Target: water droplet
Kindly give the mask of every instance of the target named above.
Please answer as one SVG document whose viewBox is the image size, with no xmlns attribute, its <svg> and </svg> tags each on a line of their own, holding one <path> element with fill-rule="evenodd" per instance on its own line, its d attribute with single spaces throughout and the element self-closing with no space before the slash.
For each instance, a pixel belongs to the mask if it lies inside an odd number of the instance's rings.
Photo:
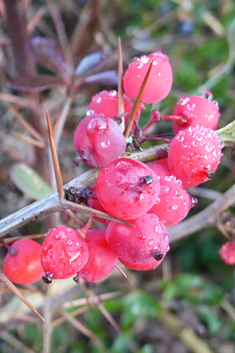
<svg viewBox="0 0 235 353">
<path fill-rule="evenodd" d="M 101 145 L 102 148 L 107 148 L 110 144 L 110 140 L 105 140 L 107 141 L 102 142 Z"/>
<path fill-rule="evenodd" d="M 154 240 L 153 239 L 149 239 L 148 244 L 148 245 L 150 248 L 153 244 Z"/>
<path fill-rule="evenodd" d="M 53 245 L 50 243 L 46 244 L 43 248 L 46 252 L 47 251 L 51 249 L 52 249 Z"/>
<path fill-rule="evenodd" d="M 174 205 L 170 207 L 172 208 L 170 209 L 174 210 L 178 209 L 178 206 L 176 205 Z"/>
<path fill-rule="evenodd" d="M 184 136 L 180 135 L 179 134 L 176 138 L 176 140 L 180 141 L 180 142 L 184 141 Z"/>
<path fill-rule="evenodd" d="M 202 97 L 210 101 L 212 101 L 213 97 L 213 94 L 209 91 L 204 91 L 201 95 Z"/>
<path fill-rule="evenodd" d="M 196 108 L 196 104 L 187 104 L 187 106 L 188 110 L 192 111 L 193 110 Z"/>
<path fill-rule="evenodd" d="M 185 96 L 181 98 L 178 102 L 178 104 L 183 105 L 187 104 L 190 99 L 189 96 L 185 97 Z"/>
<path fill-rule="evenodd" d="M 66 238 L 66 236 L 64 232 L 63 231 L 59 231 L 58 234 L 57 233 L 54 237 L 54 239 L 59 240 L 64 239 L 62 238 Z"/>
<path fill-rule="evenodd" d="M 70 239 L 66 241 L 66 245 L 71 246 L 73 245 L 73 241 Z"/>
</svg>

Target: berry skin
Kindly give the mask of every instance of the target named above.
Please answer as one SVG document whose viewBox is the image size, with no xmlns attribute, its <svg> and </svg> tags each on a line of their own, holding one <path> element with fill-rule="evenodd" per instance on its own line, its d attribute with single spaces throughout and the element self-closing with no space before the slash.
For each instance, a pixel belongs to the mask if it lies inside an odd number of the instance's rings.
<svg viewBox="0 0 235 353">
<path fill-rule="evenodd" d="M 142 96 L 140 101 L 147 104 L 158 102 L 162 100 L 167 96 L 171 89 L 172 83 L 172 69 L 167 55 L 160 50 L 147 56 L 145 55 L 140 58 L 134 58 L 128 69 L 126 71 L 123 78 L 123 85 L 125 93 L 132 99 L 135 100 L 137 96 L 143 81 L 151 62 L 153 61 L 153 63 L 149 77 Z"/>
<path fill-rule="evenodd" d="M 84 267 L 77 273 L 77 278 L 81 278 L 88 282 L 92 282 L 100 280 L 108 276 L 112 271 L 116 265 L 117 261 L 117 256 L 111 249 L 108 245 L 106 241 L 105 232 L 99 229 L 92 229 L 87 232 L 85 241 L 88 247 L 89 253 L 89 257 L 88 261 Z"/>
<path fill-rule="evenodd" d="M 168 165 L 171 172 L 176 178 L 181 180 L 184 188 L 189 188 L 194 187 L 212 178 L 219 164 L 222 155 L 221 148 L 223 147 L 218 136 L 214 131 L 203 126 L 198 125 L 195 127 L 191 127 L 188 129 L 182 130 L 175 136 L 170 145 L 168 155 Z"/>
<path fill-rule="evenodd" d="M 159 197 L 152 208 L 147 213 L 152 213 L 157 215 L 164 224 L 166 226 L 179 224 L 187 215 L 189 211 L 194 205 L 191 197 L 183 187 L 181 180 L 177 179 L 174 175 L 169 176 L 160 176 L 160 192 Z"/>
<path fill-rule="evenodd" d="M 105 166 L 125 152 L 126 142 L 120 127 L 117 122 L 111 119 L 107 118 L 101 114 L 95 113 L 85 117 L 79 124 L 74 134 L 74 147 L 78 154 L 77 160 L 82 160 L 89 165 L 93 167 L 101 167 Z"/>
<path fill-rule="evenodd" d="M 162 159 L 156 160 L 152 163 L 148 164 L 149 167 L 154 171 L 156 175 L 164 176 L 168 176 L 172 175 L 172 174 L 169 169 L 168 164 L 168 159 L 166 158 Z"/>
<path fill-rule="evenodd" d="M 216 101 L 211 101 L 212 97 L 212 93 L 209 100 L 203 96 L 183 96 L 177 103 L 173 111 L 173 115 L 186 117 L 187 122 L 182 125 L 178 125 L 174 119 L 173 124 L 173 128 L 176 135 L 180 130 L 189 128 L 191 126 L 193 127 L 197 125 L 202 125 L 213 130 L 217 130 L 218 122 L 220 116 L 218 104 Z"/>
<path fill-rule="evenodd" d="M 103 90 L 91 98 L 93 99 L 92 100 L 88 107 L 88 110 L 92 110 L 96 113 L 98 114 L 102 113 L 105 117 L 113 119 L 116 116 L 118 116 L 118 92 L 114 90 L 108 91 Z M 124 94 L 124 111 L 130 113 L 132 109 L 133 105 L 133 104 L 129 98 Z M 126 120 L 129 119 L 127 115 Z"/>
<path fill-rule="evenodd" d="M 59 227 L 55 227 L 50 230 L 45 239 L 42 247 L 41 262 L 46 276 L 52 279 L 63 279 L 71 277 L 74 274 L 81 270 L 88 260 L 89 254 L 87 245 L 85 241 L 74 229 L 62 225 Z"/>
<path fill-rule="evenodd" d="M 7 277 L 12 281 L 19 284 L 28 284 L 33 283 L 41 279 L 44 272 L 41 263 L 41 254 L 42 248 L 40 244 L 33 240 L 29 239 L 21 239 L 16 241 L 12 244 L 12 248 L 16 248 L 17 250 L 16 254 L 12 255 L 8 252 L 4 261 L 4 271 Z"/>
<path fill-rule="evenodd" d="M 221 248 L 219 253 L 221 258 L 226 264 L 231 265 L 235 265 L 235 243 L 233 242 L 226 242 Z"/>
<path fill-rule="evenodd" d="M 114 161 L 100 171 L 98 176 L 96 185 L 97 195 L 101 203 L 108 213 L 118 218 L 125 219 L 134 219 L 147 212 L 154 204 L 159 194 L 160 186 L 159 180 L 155 173 L 148 166 L 141 162 L 126 158 L 121 158 Z"/>
<path fill-rule="evenodd" d="M 147 264 L 155 262 L 155 257 L 162 253 L 161 259 L 164 258 L 169 248 L 169 237 L 167 229 L 156 215 L 152 214 L 145 214 L 130 222 L 136 227 L 129 226 L 117 223 L 118 222 L 110 222 L 106 231 L 106 239 L 108 244 L 115 253 L 117 254 L 119 259 L 130 263 L 139 264 Z"/>
<path fill-rule="evenodd" d="M 142 271 L 146 271 L 154 269 L 160 265 L 164 258 L 162 257 L 163 258 L 159 261 L 155 261 L 151 263 L 145 264 L 137 264 L 128 262 L 124 260 L 119 259 L 120 262 L 127 267 L 133 270 Z"/>
</svg>

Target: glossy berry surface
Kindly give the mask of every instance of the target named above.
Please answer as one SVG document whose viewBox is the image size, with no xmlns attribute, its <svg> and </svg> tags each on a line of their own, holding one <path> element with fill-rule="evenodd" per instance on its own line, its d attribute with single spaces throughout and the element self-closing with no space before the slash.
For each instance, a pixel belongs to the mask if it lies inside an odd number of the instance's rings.
<svg viewBox="0 0 235 353">
<path fill-rule="evenodd" d="M 160 176 L 160 193 L 158 198 L 154 205 L 148 212 L 149 213 L 156 214 L 165 225 L 166 226 L 179 224 L 187 215 L 189 211 L 193 206 L 192 199 L 188 192 L 183 188 L 181 180 L 177 179 L 174 175 L 168 176 Z"/>
<path fill-rule="evenodd" d="M 152 163 L 148 164 L 148 165 L 155 173 L 157 175 L 161 176 L 161 177 L 165 175 L 165 176 L 169 176 L 172 175 L 172 174 L 169 169 L 168 164 L 168 159 L 166 158 L 162 159 L 156 160 Z"/>
<path fill-rule="evenodd" d="M 217 134 L 212 130 L 199 125 L 195 127 L 191 127 L 188 129 L 180 131 L 173 139 L 170 144 L 168 155 L 168 165 L 171 173 L 181 180 L 184 188 L 189 188 L 194 187 L 210 179 L 216 170 L 220 161 L 222 155 L 221 148 L 223 147 Z"/>
<path fill-rule="evenodd" d="M 156 261 L 151 262 L 153 263 L 143 264 L 139 264 L 131 263 L 121 259 L 119 259 L 120 262 L 127 267 L 133 270 L 142 271 L 146 271 L 154 269 L 160 265 L 164 258 L 160 259 L 162 260 Z"/>
<path fill-rule="evenodd" d="M 120 127 L 117 122 L 104 116 L 101 114 L 95 114 L 95 113 L 85 117 L 79 124 L 74 134 L 74 147 L 78 154 L 77 158 L 83 160 L 87 164 L 93 167 L 101 167 L 105 166 L 125 152 L 126 142 Z"/>
<path fill-rule="evenodd" d="M 133 227 L 115 222 L 110 222 L 106 231 L 106 239 L 108 244 L 114 252 L 118 255 L 119 259 L 132 263 L 139 264 L 144 264 L 153 263 L 155 260 L 154 256 L 158 252 L 162 252 L 164 258 L 169 248 L 169 237 L 167 229 L 157 216 L 152 214 L 145 214 L 130 222 L 136 227 Z"/>
<path fill-rule="evenodd" d="M 226 242 L 221 248 L 219 253 L 221 258 L 226 264 L 231 265 L 235 265 L 235 243 L 233 242 Z"/>
<path fill-rule="evenodd" d="M 33 240 L 29 239 L 21 239 L 16 241 L 12 244 L 12 248 L 16 248 L 17 250 L 16 254 L 12 255 L 8 252 L 4 261 L 4 271 L 7 277 L 12 281 L 19 284 L 28 284 L 33 283 L 41 279 L 44 273 L 41 263 L 41 254 L 42 248 L 40 244 Z"/>
<path fill-rule="evenodd" d="M 108 91 L 103 90 L 91 98 L 93 99 L 92 100 L 88 107 L 88 110 L 93 110 L 96 114 L 102 113 L 106 117 L 113 119 L 114 117 L 118 115 L 118 92 L 114 90 Z M 124 112 L 126 112 L 130 113 L 132 109 L 133 105 L 133 104 L 129 98 L 124 94 Z"/>
<path fill-rule="evenodd" d="M 206 127 L 211 129 L 216 130 L 218 125 L 218 121 L 220 116 L 218 104 L 216 101 L 213 101 L 202 96 L 183 96 L 177 103 L 173 111 L 173 115 L 181 116 L 186 117 L 187 121 L 184 125 L 178 125 L 174 119 L 173 122 L 173 128 L 176 135 L 180 130 L 189 128 L 191 126 L 202 125 Z"/>
<path fill-rule="evenodd" d="M 59 227 L 55 227 L 50 230 L 45 239 L 42 248 L 41 260 L 42 266 L 46 275 L 53 279 L 63 279 L 71 277 L 72 275 L 76 273 L 87 263 L 89 255 L 87 245 L 85 241 L 74 229 L 62 225 Z"/>
<path fill-rule="evenodd" d="M 88 282 L 92 282 L 97 281 L 106 277 L 110 274 L 116 265 L 117 261 L 117 256 L 111 249 L 108 245 L 106 239 L 105 235 L 105 231 L 98 229 L 92 229 L 87 232 L 85 241 L 88 247 L 89 253 L 89 257 L 88 261 L 84 267 L 77 273 L 77 277 L 82 279 Z"/>
<path fill-rule="evenodd" d="M 153 61 L 153 63 L 149 77 L 141 99 L 142 102 L 147 104 L 152 103 L 158 102 L 162 100 L 167 96 L 171 89 L 172 83 L 172 71 L 170 63 L 167 55 L 161 51 L 157 51 L 147 56 L 145 55 L 138 58 L 134 58 L 128 69 L 126 71 L 123 78 L 123 84 L 124 90 L 128 97 L 134 100 L 136 99 L 142 83 L 149 67 L 151 62 Z"/>
<path fill-rule="evenodd" d="M 155 202 L 159 194 L 160 188 L 159 180 L 155 173 L 148 166 L 141 162 L 126 158 L 121 158 L 114 161 L 100 171 L 98 176 L 96 185 L 97 195 L 101 203 L 108 213 L 122 219 L 135 219 L 149 210 Z M 148 179 L 149 176 L 151 180 L 149 184 Z"/>
</svg>

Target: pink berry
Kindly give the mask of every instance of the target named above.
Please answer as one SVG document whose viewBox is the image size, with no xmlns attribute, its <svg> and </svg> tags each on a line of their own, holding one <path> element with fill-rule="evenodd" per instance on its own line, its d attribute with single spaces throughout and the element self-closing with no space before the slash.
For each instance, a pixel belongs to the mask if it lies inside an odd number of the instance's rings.
<svg viewBox="0 0 235 353">
<path fill-rule="evenodd" d="M 203 126 L 198 125 L 195 127 L 190 127 L 189 129 L 181 130 L 174 138 L 171 142 L 168 154 L 168 165 L 171 172 L 176 178 L 181 180 L 184 188 L 189 188 L 194 187 L 212 178 L 219 164 L 222 155 L 221 148 L 223 147 L 217 134 L 212 129 L 206 128 Z"/>
<path fill-rule="evenodd" d="M 153 163 L 148 164 L 148 165 L 156 174 L 157 175 L 164 176 L 168 176 L 172 175 L 172 174 L 169 169 L 168 164 L 168 159 L 166 158 L 162 159 L 155 160 Z"/>
<path fill-rule="evenodd" d="M 40 244 L 33 240 L 29 239 L 21 239 L 16 241 L 12 244 L 12 248 L 16 248 L 16 252 L 13 256 L 8 252 L 4 261 L 4 271 L 7 277 L 12 281 L 19 284 L 28 284 L 33 283 L 41 279 L 44 273 L 41 263 L 41 254 L 42 248 Z"/>
<path fill-rule="evenodd" d="M 217 130 L 218 122 L 220 116 L 218 104 L 217 102 L 206 98 L 202 95 L 203 96 L 183 96 L 177 103 L 173 111 L 173 115 L 186 117 L 187 123 L 178 126 L 177 122 L 173 119 L 173 128 L 176 135 L 180 130 L 189 128 L 191 126 L 202 125 L 213 130 Z"/>
<path fill-rule="evenodd" d="M 82 160 L 89 165 L 95 167 L 101 167 L 105 166 L 117 158 L 124 153 L 126 145 L 125 139 L 123 135 L 120 127 L 117 122 L 111 119 L 107 118 L 101 114 L 95 113 L 85 117 L 79 124 L 74 134 L 74 145 L 76 150 L 78 154 L 77 158 Z"/>
<path fill-rule="evenodd" d="M 97 281 L 106 277 L 110 274 L 116 265 L 117 261 L 117 256 L 111 249 L 108 245 L 106 241 L 105 232 L 99 229 L 92 229 L 87 232 L 85 241 L 88 247 L 89 253 L 89 257 L 88 261 L 84 267 L 77 273 L 77 277 L 82 279 L 88 282 L 92 282 Z"/>
<path fill-rule="evenodd" d="M 128 69 L 126 71 L 123 78 L 123 85 L 125 93 L 132 99 L 135 100 L 137 96 L 143 81 L 151 62 L 153 61 L 153 63 L 149 77 L 144 91 L 142 96 L 141 101 L 146 104 L 158 102 L 162 100 L 167 96 L 171 89 L 172 83 L 172 69 L 167 55 L 160 50 L 147 56 L 145 55 L 140 58 L 134 58 Z"/>
<path fill-rule="evenodd" d="M 68 278 L 82 269 L 87 262 L 89 256 L 88 249 L 87 245 L 85 241 L 74 229 L 62 225 L 59 227 L 55 227 L 50 230 L 45 239 L 42 248 L 41 262 L 46 276 L 50 279 L 63 279 Z"/>
<path fill-rule="evenodd" d="M 155 261 L 151 263 L 145 264 L 137 264 L 128 262 L 124 260 L 119 259 L 120 262 L 127 267 L 133 270 L 142 271 L 146 271 L 154 269 L 160 265 L 164 258 L 163 259 L 163 254 L 160 252 L 158 252 L 159 259 L 162 255 L 162 259 L 158 261 Z"/>
<path fill-rule="evenodd" d="M 106 239 L 108 244 L 111 248 L 118 256 L 121 262 L 123 260 L 131 263 L 140 264 L 147 264 L 155 262 L 155 256 L 159 257 L 159 252 L 163 253 L 161 260 L 169 249 L 169 236 L 166 228 L 156 215 L 152 214 L 145 214 L 130 222 L 136 227 L 125 225 L 115 222 L 110 222 L 106 231 Z"/>
<path fill-rule="evenodd" d="M 98 114 L 102 113 L 106 117 L 113 119 L 114 117 L 118 115 L 118 92 L 114 90 L 108 91 L 103 90 L 91 98 L 93 99 L 92 100 L 88 107 L 88 110 L 92 110 L 96 113 Z M 132 109 L 133 105 L 133 104 L 129 98 L 125 95 L 124 96 L 124 111 L 130 113 Z"/>
<path fill-rule="evenodd" d="M 114 161 L 100 171 L 98 176 L 96 185 L 97 195 L 101 203 L 108 213 L 116 217 L 123 219 L 134 219 L 148 211 L 154 204 L 159 194 L 160 184 L 157 176 L 148 166 L 141 162 L 126 158 L 121 158 Z"/>
<path fill-rule="evenodd" d="M 152 208 L 147 213 L 152 213 L 157 215 L 164 224 L 166 226 L 179 224 L 187 215 L 189 211 L 194 205 L 193 200 L 196 199 L 191 197 L 183 187 L 181 180 L 177 179 L 174 175 L 169 176 L 160 176 L 160 192 L 159 197 Z"/>
<path fill-rule="evenodd" d="M 226 242 L 221 248 L 219 253 L 221 258 L 226 264 L 231 265 L 235 265 L 235 243 L 233 242 Z"/>
</svg>

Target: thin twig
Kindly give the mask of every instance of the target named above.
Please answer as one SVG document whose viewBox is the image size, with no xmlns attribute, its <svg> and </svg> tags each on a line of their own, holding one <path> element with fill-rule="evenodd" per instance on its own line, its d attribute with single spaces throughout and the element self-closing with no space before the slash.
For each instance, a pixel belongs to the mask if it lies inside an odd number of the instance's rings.
<svg viewBox="0 0 235 353">
<path fill-rule="evenodd" d="M 62 200 L 64 197 L 64 191 L 62 177 L 59 162 L 54 139 L 49 117 L 48 110 L 46 113 L 48 127 L 50 142 L 51 149 L 53 161 L 54 168 L 58 190 L 60 200 Z"/>
<path fill-rule="evenodd" d="M 133 107 L 129 116 L 129 118 L 126 127 L 125 126 L 124 137 L 126 138 L 129 136 L 132 126 L 134 122 L 135 117 L 139 107 L 140 101 L 141 103 L 141 98 L 148 80 L 151 70 L 153 64 L 153 60 L 150 64 L 140 88 L 136 99 Z"/>
<path fill-rule="evenodd" d="M 12 134 L 17 137 L 31 144 L 41 148 L 43 149 L 45 148 L 45 144 L 42 142 L 32 138 L 17 131 L 12 131 Z"/>
<path fill-rule="evenodd" d="M 230 206 L 235 203 L 235 185 L 234 185 L 222 195 L 215 201 L 205 209 L 196 215 L 192 217 L 188 220 L 182 222 L 178 225 L 170 228 L 169 230 L 170 238 L 171 242 L 173 242 L 184 238 L 198 231 L 207 227 L 215 226 L 218 220 L 219 214 L 225 210 Z"/>
</svg>

